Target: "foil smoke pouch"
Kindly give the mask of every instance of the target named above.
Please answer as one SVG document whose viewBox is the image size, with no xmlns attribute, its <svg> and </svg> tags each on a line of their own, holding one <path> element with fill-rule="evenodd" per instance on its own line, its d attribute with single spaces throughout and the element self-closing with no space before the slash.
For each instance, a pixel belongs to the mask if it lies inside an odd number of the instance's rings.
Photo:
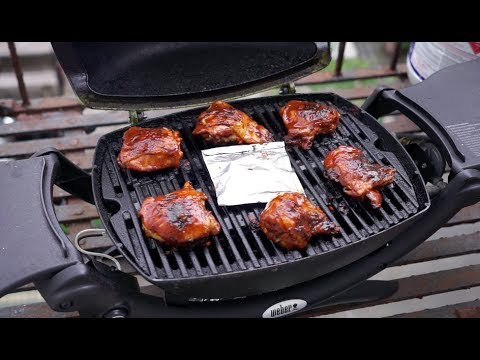
<svg viewBox="0 0 480 360">
<path fill-rule="evenodd" d="M 215 188 L 218 205 L 223 206 L 229 206 L 256 203 L 267 203 L 281 192 L 298 192 L 304 194 L 304 190 L 296 174 L 291 165 L 289 157 L 286 151 L 284 142 L 274 142 L 264 144 L 242 145 L 228 146 L 202 150 L 202 155 Z"/>
</svg>

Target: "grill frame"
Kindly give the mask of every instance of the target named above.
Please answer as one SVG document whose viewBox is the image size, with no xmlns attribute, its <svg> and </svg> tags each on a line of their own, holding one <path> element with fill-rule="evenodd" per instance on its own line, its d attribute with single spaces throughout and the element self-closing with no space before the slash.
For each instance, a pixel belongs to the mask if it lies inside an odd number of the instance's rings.
<svg viewBox="0 0 480 360">
<path fill-rule="evenodd" d="M 122 199 L 117 198 L 118 191 L 139 194 L 141 186 L 134 184 L 135 175 L 128 171 L 112 169 L 115 174 L 119 171 L 127 176 L 127 181 L 113 181 L 107 170 L 108 162 L 116 165 L 115 158 L 118 153 L 114 149 L 127 127 L 105 135 L 100 139 L 95 153 L 92 179 L 95 199 L 100 217 L 109 235 L 119 250 L 143 277 L 169 292 L 189 297 L 221 299 L 255 295 L 280 289 L 304 282 L 338 269 L 361 258 L 386 244 L 410 225 L 414 218 L 429 208 L 430 201 L 420 174 L 411 158 L 394 137 L 390 134 L 371 116 L 353 104 L 335 94 L 300 94 L 261 98 L 231 102 L 235 106 L 244 111 L 271 130 L 274 125 L 275 140 L 281 140 L 280 132 L 286 134 L 278 118 L 262 118 L 262 112 L 252 113 L 249 108 L 264 106 L 272 108 L 266 114 L 278 113 L 279 106 L 292 99 L 325 101 L 339 110 L 342 115 L 342 125 L 338 127 L 340 132 L 356 127 L 354 120 L 359 122 L 369 144 L 359 135 L 352 138 L 353 145 L 371 149 L 371 154 L 388 161 L 398 170 L 397 178 L 404 176 L 406 182 L 403 186 L 412 185 L 419 202 L 419 209 L 402 221 L 392 210 L 391 220 L 392 224 L 387 230 L 377 231 L 382 222 L 373 216 L 370 221 L 378 227 L 369 231 L 362 216 L 355 216 L 349 227 L 358 231 L 365 230 L 363 238 L 338 246 L 333 240 L 330 245 L 337 248 L 313 254 L 316 250 L 310 246 L 306 251 L 309 256 L 303 257 L 299 251 L 285 252 L 271 245 L 276 251 L 265 257 L 264 264 L 257 259 L 251 247 L 245 246 L 245 252 L 225 254 L 215 237 L 211 247 L 217 249 L 218 255 L 225 269 L 215 266 L 215 258 L 205 256 L 206 268 L 212 269 L 210 274 L 195 257 L 189 254 L 192 267 L 203 274 L 185 277 L 190 270 L 180 264 L 177 270 L 165 268 L 165 276 L 161 277 L 156 271 L 153 261 L 165 261 L 165 255 L 159 252 L 158 259 L 144 256 L 152 240 L 128 242 L 129 237 L 143 238 L 136 213 L 140 204 L 136 208 L 129 195 Z M 181 170 L 166 171 L 161 174 L 183 172 L 184 180 L 195 180 L 188 178 L 190 170 L 184 169 L 185 160 L 189 160 L 191 168 L 199 166 L 191 149 L 187 148 L 186 142 L 202 143 L 191 135 L 191 129 L 196 117 L 204 107 L 142 122 L 140 126 L 148 127 L 165 126 L 177 128 L 186 124 L 178 122 L 183 118 L 191 119 L 190 127 L 182 132 L 184 157 Z M 308 177 L 296 162 L 292 163 L 310 199 L 321 206 L 327 215 L 331 215 L 319 191 L 313 187 L 305 186 L 305 180 L 315 179 L 315 167 L 321 168 L 321 159 L 312 160 L 319 143 L 325 140 L 320 136 L 315 139 L 314 150 L 306 151 L 300 149 L 287 147 L 290 157 L 311 159 L 310 168 L 306 167 Z M 191 176 L 196 177 L 200 188 L 209 196 L 208 206 L 222 225 L 222 235 L 228 228 L 241 229 L 242 221 L 229 214 L 226 218 L 219 216 L 219 208 L 212 209 L 214 189 L 209 176 L 193 171 Z M 238 240 L 231 236 L 221 241 L 237 242 L 267 246 L 264 240 L 258 238 L 260 231 L 256 234 L 251 232 L 253 239 L 247 239 L 243 233 Z M 368 205 L 341 195 L 341 199 L 349 206 L 370 214 L 366 209 Z M 184 185 L 173 181 L 170 187 L 166 184 L 159 190 L 144 196 L 169 192 Z M 385 148 L 394 151 L 388 154 L 371 146 L 380 138 Z M 340 186 L 331 182 L 315 180 L 325 186 L 340 191 Z M 317 248 L 328 247 L 329 241 L 319 241 Z M 386 196 L 382 208 L 392 206 Z M 121 222 L 134 225 L 130 229 L 122 228 Z M 241 214 L 245 222 L 249 219 L 245 209 Z M 229 263 L 228 258 L 236 258 L 236 267 Z M 274 254 L 282 261 L 282 255 L 288 261 L 277 263 Z M 141 174 L 140 179 L 159 175 Z M 403 207 L 403 217 L 410 209 Z M 113 213 L 120 208 L 129 210 L 121 212 Z M 140 254 L 135 260 L 132 253 Z M 173 253 L 177 259 L 183 255 Z M 388 188 L 381 193 L 392 191 Z M 241 208 L 251 208 L 250 204 Z M 345 223 L 341 228 L 345 233 Z"/>
</svg>

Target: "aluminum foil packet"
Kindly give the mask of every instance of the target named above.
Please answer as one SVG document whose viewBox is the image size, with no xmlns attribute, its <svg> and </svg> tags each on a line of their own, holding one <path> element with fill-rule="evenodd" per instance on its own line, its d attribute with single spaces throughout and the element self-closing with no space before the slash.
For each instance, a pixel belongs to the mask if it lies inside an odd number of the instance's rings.
<svg viewBox="0 0 480 360">
<path fill-rule="evenodd" d="M 272 143 L 260 144 L 228 146 L 202 150 L 202 155 L 214 185 L 218 204 L 222 206 L 229 206 L 256 203 L 267 203 L 281 192 L 298 192 L 304 194 L 304 190 L 296 174 L 291 165 L 289 157 L 286 151 L 284 142 L 270 142 Z"/>
</svg>

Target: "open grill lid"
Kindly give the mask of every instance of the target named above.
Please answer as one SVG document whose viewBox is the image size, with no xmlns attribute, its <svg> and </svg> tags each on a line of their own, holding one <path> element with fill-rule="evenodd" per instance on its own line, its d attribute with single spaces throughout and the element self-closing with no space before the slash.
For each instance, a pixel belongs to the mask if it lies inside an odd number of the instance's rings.
<svg viewBox="0 0 480 360">
<path fill-rule="evenodd" d="M 84 105 L 91 108 L 119 110 L 143 110 L 178 107 L 206 104 L 218 99 L 229 99 L 254 93 L 295 80 L 322 69 L 331 61 L 329 43 L 325 42 L 120 42 L 59 42 L 52 44 L 55 53 L 75 93 Z"/>
</svg>

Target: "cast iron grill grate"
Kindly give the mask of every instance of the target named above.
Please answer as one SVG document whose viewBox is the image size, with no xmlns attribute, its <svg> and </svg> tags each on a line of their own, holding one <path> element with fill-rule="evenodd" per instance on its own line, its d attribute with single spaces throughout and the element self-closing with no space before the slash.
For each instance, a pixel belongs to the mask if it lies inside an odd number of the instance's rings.
<svg viewBox="0 0 480 360">
<path fill-rule="evenodd" d="M 337 132 L 328 136 L 317 136 L 312 148 L 306 151 L 293 147 L 287 147 L 291 162 L 309 198 L 325 212 L 329 218 L 341 226 L 341 233 L 334 237 L 315 237 L 304 251 L 287 251 L 271 243 L 259 229 L 258 218 L 265 204 L 222 207 L 217 205 L 214 188 L 199 151 L 209 146 L 191 134 L 199 110 L 171 116 L 167 122 L 163 119 L 155 119 L 148 122 L 148 126 L 167 126 L 179 130 L 183 138 L 182 148 L 184 155 L 179 169 L 153 173 L 140 173 L 122 170 L 115 161 L 121 146 L 121 140 L 109 143 L 102 170 L 102 186 L 104 199 L 113 198 L 122 203 L 122 212 L 112 206 L 111 224 L 121 240 L 121 245 L 134 262 L 152 279 L 174 279 L 203 277 L 216 274 L 239 272 L 292 262 L 344 247 L 386 230 L 411 217 L 425 208 L 426 204 L 418 201 L 411 180 L 395 155 L 387 150 L 377 134 L 357 118 L 357 114 L 349 103 L 332 103 L 333 99 L 327 94 L 313 96 L 299 95 L 295 99 L 315 100 L 336 107 L 342 115 Z M 161 195 L 181 188 L 185 181 L 190 181 L 194 187 L 208 195 L 207 208 L 212 211 L 222 227 L 221 234 L 211 237 L 211 245 L 207 247 L 200 246 L 188 249 L 172 249 L 144 236 L 137 214 L 144 197 Z M 368 158 L 383 165 L 393 165 L 397 170 L 395 182 L 381 191 L 384 200 L 381 209 L 375 210 L 366 202 L 361 202 L 344 195 L 340 186 L 325 178 L 323 164 L 326 153 L 342 144 L 351 145 L 362 149 Z M 277 110 L 288 100 L 278 96 L 275 100 L 265 98 L 243 103 L 237 106 L 272 132 L 277 141 L 282 141 L 286 131 Z M 106 194 L 113 189 L 114 194 Z"/>
</svg>

